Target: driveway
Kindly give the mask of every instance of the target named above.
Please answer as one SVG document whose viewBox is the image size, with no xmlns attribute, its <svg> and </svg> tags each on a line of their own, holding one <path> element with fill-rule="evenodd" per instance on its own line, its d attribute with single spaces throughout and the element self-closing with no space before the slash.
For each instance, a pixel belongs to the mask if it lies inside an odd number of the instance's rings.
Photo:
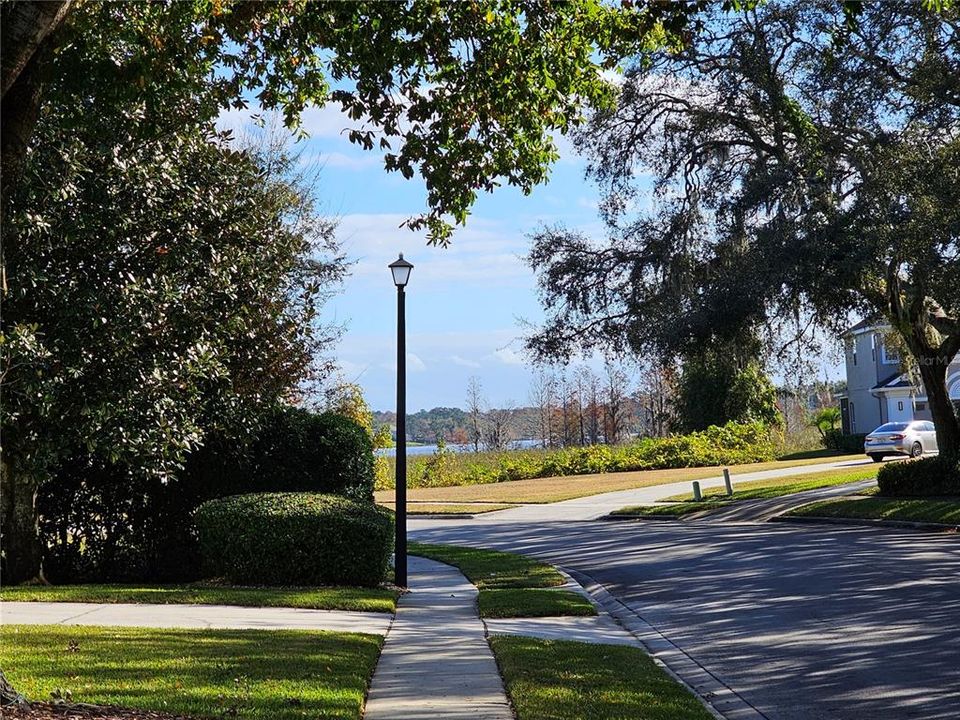
<svg viewBox="0 0 960 720">
<path fill-rule="evenodd" d="M 535 555 L 590 576 L 771 720 L 905 719 L 950 720 L 960 717 L 960 540 L 956 537 L 887 529 L 738 524 L 654 523 L 441 521 L 413 520 L 410 527 L 416 540 L 485 546 Z"/>
</svg>

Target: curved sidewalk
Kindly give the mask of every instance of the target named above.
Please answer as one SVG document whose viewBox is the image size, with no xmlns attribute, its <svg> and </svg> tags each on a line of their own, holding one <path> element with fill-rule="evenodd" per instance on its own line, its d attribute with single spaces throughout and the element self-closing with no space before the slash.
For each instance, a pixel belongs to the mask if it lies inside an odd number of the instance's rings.
<svg viewBox="0 0 960 720">
<path fill-rule="evenodd" d="M 409 562 L 411 592 L 400 598 L 395 620 L 388 634 L 371 685 L 364 715 L 365 720 L 432 720 L 439 717 L 448 720 L 514 720 L 477 608 L 477 590 L 458 570 L 442 563 L 411 556 Z"/>
</svg>

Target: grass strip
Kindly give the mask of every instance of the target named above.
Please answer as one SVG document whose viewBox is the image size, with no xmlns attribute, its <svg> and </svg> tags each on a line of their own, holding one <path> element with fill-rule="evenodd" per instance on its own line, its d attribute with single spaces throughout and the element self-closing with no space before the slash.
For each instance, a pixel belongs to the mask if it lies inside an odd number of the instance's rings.
<svg viewBox="0 0 960 720">
<path fill-rule="evenodd" d="M 324 587 L 298 588 L 239 587 L 206 585 L 121 585 L 81 584 L 83 585 L 27 586 L 11 586 L 0 589 L 0 601 L 30 601 L 108 603 L 193 604 L 205 604 L 262 607 L 286 607 L 312 609 L 362 611 L 391 613 L 395 611 L 398 591 L 386 588 Z"/>
<path fill-rule="evenodd" d="M 523 588 L 509 588 L 496 590 L 482 590 L 479 595 L 479 609 L 481 617 L 491 618 L 540 617 L 569 616 L 596 616 L 596 610 L 590 601 L 580 593 L 551 589 Z"/>
<path fill-rule="evenodd" d="M 630 506 L 611 512 L 610 516 L 669 518 L 676 518 L 725 507 L 730 503 L 703 501 L 698 503 L 683 503 L 643 506 Z"/>
<path fill-rule="evenodd" d="M 50 699 L 54 693 L 75 702 L 115 705 L 208 718 L 237 716 L 250 719 L 301 720 L 305 717 L 359 720 L 367 687 L 378 659 L 382 637 L 351 633 L 274 630 L 203 630 L 48 626 L 3 626 L 0 663 L 15 688 L 35 700 Z"/>
<path fill-rule="evenodd" d="M 724 500 L 728 502 L 762 499 L 768 499 L 804 491 L 840 485 L 875 478 L 878 470 L 874 467 L 870 466 L 838 470 L 832 470 L 796 477 L 771 478 L 738 483 L 734 480 L 734 496 L 728 500 L 724 486 L 705 488 L 702 492 L 702 497 L 706 500 Z M 665 498 L 663 500 L 693 503 L 692 493 L 684 493 Z"/>
<path fill-rule="evenodd" d="M 451 504 L 414 502 L 407 505 L 407 515 L 444 514 L 466 514 L 473 515 L 511 508 L 516 506 L 511 504 L 485 503 Z M 377 503 L 395 512 L 395 502 L 382 502 Z"/>
<path fill-rule="evenodd" d="M 565 590 L 551 589 L 566 583 L 565 577 L 550 565 L 519 554 L 460 546 L 411 543 L 408 549 L 410 554 L 426 557 L 457 567 L 479 590 L 479 608 L 481 617 L 493 618 L 562 616 L 571 615 L 596 615 L 596 610 L 588 600 L 578 593 Z"/>
<path fill-rule="evenodd" d="M 505 636 L 492 636 L 489 640 L 519 720 L 579 720 L 583 718 L 598 720 L 710 720 L 712 716 L 694 696 L 655 665 L 651 658 L 639 648 Z"/>
<path fill-rule="evenodd" d="M 609 492 L 640 488 L 676 482 L 697 480 L 719 476 L 723 470 L 719 466 L 662 470 L 622 472 L 529 479 L 486 484 L 425 488 L 412 488 L 407 491 L 409 501 L 449 504 L 480 502 L 515 504 L 550 503 Z M 786 461 L 780 461 L 728 466 L 733 474 L 784 468 L 802 468 L 807 465 L 844 460 L 863 460 L 862 454 Z M 382 504 L 394 502 L 394 490 L 381 490 L 376 492 L 376 501 Z"/>
<path fill-rule="evenodd" d="M 565 584 L 565 578 L 553 566 L 522 555 L 486 549 L 439 544 L 410 543 L 408 547 L 409 553 L 439 561 L 457 567 L 478 589 L 527 588 L 545 588 L 559 586 Z"/>
<path fill-rule="evenodd" d="M 960 524 L 960 498 L 889 498 L 873 496 L 856 499 L 842 499 L 822 501 L 801 507 L 786 514 L 792 516 L 891 520 L 951 524 Z"/>
</svg>

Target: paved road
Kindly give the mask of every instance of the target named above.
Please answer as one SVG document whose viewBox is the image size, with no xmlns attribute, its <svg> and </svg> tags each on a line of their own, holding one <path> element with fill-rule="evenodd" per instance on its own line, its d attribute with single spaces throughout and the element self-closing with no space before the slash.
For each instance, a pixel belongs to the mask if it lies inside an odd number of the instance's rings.
<svg viewBox="0 0 960 720">
<path fill-rule="evenodd" d="M 415 539 L 486 546 L 532 554 L 591 576 L 771 720 L 902 720 L 910 718 L 944 720 L 960 718 L 960 538 L 888 529 L 743 524 L 554 522 L 545 523 L 414 520 L 411 525 Z"/>
</svg>

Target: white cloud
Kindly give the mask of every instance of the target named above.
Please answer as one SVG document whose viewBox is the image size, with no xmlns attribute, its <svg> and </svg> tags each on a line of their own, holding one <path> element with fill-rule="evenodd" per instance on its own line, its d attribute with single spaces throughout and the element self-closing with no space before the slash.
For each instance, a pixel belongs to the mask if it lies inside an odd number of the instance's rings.
<svg viewBox="0 0 960 720">
<path fill-rule="evenodd" d="M 455 354 L 449 358 L 454 364 L 469 368 L 480 368 L 481 364 L 475 361 L 467 359 Z"/>
<path fill-rule="evenodd" d="M 493 355 L 503 363 L 509 365 L 524 365 L 525 361 L 521 354 L 510 348 L 502 348 L 495 351 Z"/>
<path fill-rule="evenodd" d="M 413 353 L 407 353 L 407 370 L 414 372 L 426 372 L 427 367 L 421 358 L 417 355 Z"/>
<path fill-rule="evenodd" d="M 353 278 L 375 277 L 379 283 L 387 266 L 401 250 L 415 266 L 410 283 L 423 288 L 449 287 L 451 283 L 477 285 L 492 288 L 500 286 L 533 286 L 533 274 L 520 257 L 527 250 L 527 241 L 522 234 L 505 230 L 499 223 L 478 217 L 471 218 L 466 227 L 458 229 L 453 243 L 447 248 L 427 246 L 425 233 L 412 231 L 402 226 L 409 216 L 393 213 L 378 214 L 351 214 L 341 217 L 337 232 L 347 254 L 358 261 L 353 270 Z"/>
</svg>

